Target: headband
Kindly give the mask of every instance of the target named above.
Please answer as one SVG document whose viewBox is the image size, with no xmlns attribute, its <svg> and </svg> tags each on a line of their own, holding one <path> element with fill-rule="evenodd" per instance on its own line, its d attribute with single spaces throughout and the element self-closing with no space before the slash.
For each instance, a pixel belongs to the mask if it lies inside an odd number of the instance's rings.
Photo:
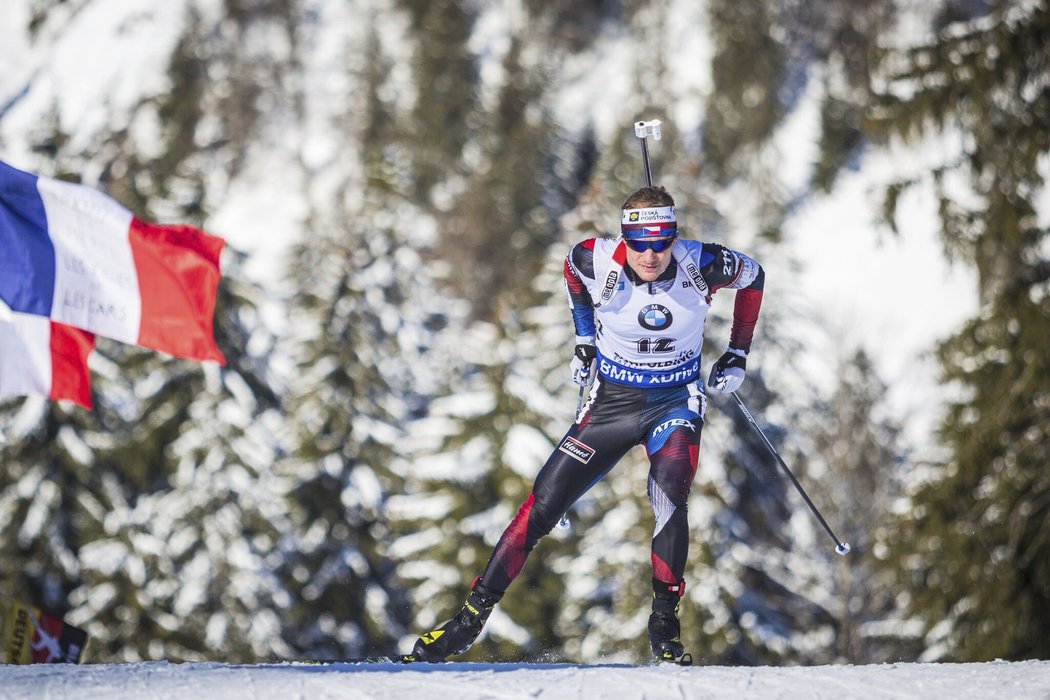
<svg viewBox="0 0 1050 700">
<path fill-rule="evenodd" d="M 636 209 L 626 209 L 622 211 L 621 233 L 626 238 L 644 238 L 658 236 L 672 236 L 677 234 L 677 226 L 674 206 L 665 206 L 663 207 L 651 207 Z"/>
</svg>

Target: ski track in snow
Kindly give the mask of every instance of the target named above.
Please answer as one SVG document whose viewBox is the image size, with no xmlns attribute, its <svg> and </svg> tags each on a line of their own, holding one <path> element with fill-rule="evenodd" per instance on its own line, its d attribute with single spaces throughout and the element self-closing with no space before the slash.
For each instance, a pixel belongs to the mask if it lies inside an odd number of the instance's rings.
<svg viewBox="0 0 1050 700">
<path fill-rule="evenodd" d="M 810 700 L 837 700 L 841 698 L 883 698 L 893 700 L 955 700 L 959 698 L 1003 698 L 1011 700 L 1050 700 L 1050 660 L 969 664 L 896 664 L 857 666 L 771 667 L 704 667 L 544 664 L 476 664 L 454 663 L 437 665 L 347 664 L 314 665 L 293 663 L 248 665 L 152 662 L 127 664 L 0 666 L 0 700 L 230 700 L 250 697 L 257 700 L 358 700 L 432 697 L 447 700 L 554 698 L 593 699 L 806 698 Z"/>
</svg>

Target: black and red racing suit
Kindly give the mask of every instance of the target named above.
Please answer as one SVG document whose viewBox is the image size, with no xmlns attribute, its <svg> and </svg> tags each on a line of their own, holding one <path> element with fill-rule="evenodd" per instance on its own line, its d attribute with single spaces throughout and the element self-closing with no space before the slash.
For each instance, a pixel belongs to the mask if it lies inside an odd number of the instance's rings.
<svg viewBox="0 0 1050 700">
<path fill-rule="evenodd" d="M 686 381 L 668 386 L 633 386 L 616 381 L 599 371 L 589 396 L 589 402 L 538 473 L 532 491 L 499 540 L 479 581 L 488 589 L 502 594 L 520 573 L 527 558 L 539 540 L 549 533 L 576 500 L 607 474 L 634 445 L 644 445 L 650 464 L 647 492 L 655 519 L 651 558 L 654 589 L 682 591 L 688 548 L 687 501 L 697 468 L 706 403 L 702 380 L 692 375 Z M 694 293 L 691 303 L 710 305 L 710 297 L 720 288 L 737 289 L 730 346 L 748 352 L 763 295 L 764 272 L 752 259 L 718 245 L 689 242 L 696 263 L 706 286 L 706 297 Z M 597 288 L 599 275 L 595 271 L 595 238 L 573 246 L 565 262 L 565 281 L 578 337 L 598 336 L 601 355 L 602 321 L 595 322 L 595 307 L 591 290 Z M 644 282 L 625 264 L 625 283 L 635 285 L 631 292 L 646 295 L 658 303 L 674 291 L 682 299 L 680 288 L 689 285 L 679 261 L 673 257 L 666 271 L 654 282 Z M 610 357 L 612 367 L 628 360 Z M 653 307 L 666 308 L 657 303 L 643 307 L 643 312 Z M 699 366 L 699 347 L 692 350 Z M 643 325 L 653 321 L 638 317 Z M 606 321 L 606 333 L 612 324 Z"/>
</svg>

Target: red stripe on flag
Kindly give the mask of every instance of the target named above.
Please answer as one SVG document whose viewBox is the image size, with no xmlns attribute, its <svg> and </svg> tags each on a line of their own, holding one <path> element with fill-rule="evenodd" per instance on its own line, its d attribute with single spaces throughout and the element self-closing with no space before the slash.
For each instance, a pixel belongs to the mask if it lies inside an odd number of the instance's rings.
<svg viewBox="0 0 1050 700">
<path fill-rule="evenodd" d="M 133 218 L 129 233 L 132 254 L 138 274 L 141 299 L 141 321 L 138 344 L 176 356 L 196 360 L 213 360 L 225 365 L 224 359 L 215 342 L 212 327 L 218 284 L 220 277 L 219 259 L 225 241 L 188 226 L 157 226 Z"/>
<path fill-rule="evenodd" d="M 50 342 L 52 378 L 49 398 L 53 400 L 67 400 L 88 409 L 92 408 L 89 370 L 87 364 L 87 359 L 94 346 L 94 334 L 52 321 L 50 325 Z"/>
</svg>

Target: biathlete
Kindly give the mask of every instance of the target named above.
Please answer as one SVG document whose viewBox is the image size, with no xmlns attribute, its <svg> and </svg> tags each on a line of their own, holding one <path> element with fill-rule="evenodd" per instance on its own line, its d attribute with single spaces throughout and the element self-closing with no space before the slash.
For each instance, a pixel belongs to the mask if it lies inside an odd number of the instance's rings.
<svg viewBox="0 0 1050 700">
<path fill-rule="evenodd" d="M 442 626 L 421 636 L 411 652 L 416 659 L 435 662 L 467 650 L 541 538 L 549 533 L 576 500 L 607 474 L 634 445 L 644 444 L 650 463 L 647 492 L 655 518 L 651 557 L 653 595 L 648 630 L 652 653 L 658 661 L 678 661 L 683 655 L 678 614 L 683 593 L 688 544 L 687 501 L 697 468 L 706 401 L 700 370 L 705 321 L 713 294 L 720 289 L 736 289 L 732 327 L 728 349 L 712 366 L 707 385 L 719 392 L 733 392 L 741 385 L 763 295 L 764 271 L 752 258 L 717 244 L 679 239 L 673 198 L 661 187 L 644 187 L 631 194 L 622 206 L 621 236 L 616 239 L 587 239 L 574 246 L 566 257 L 564 273 L 577 340 L 570 369 L 575 383 L 585 386 L 593 366 L 598 371 L 586 401 L 572 425 L 537 475 L 532 491 L 498 541 L 482 574 L 476 578 L 461 610 Z"/>
</svg>

